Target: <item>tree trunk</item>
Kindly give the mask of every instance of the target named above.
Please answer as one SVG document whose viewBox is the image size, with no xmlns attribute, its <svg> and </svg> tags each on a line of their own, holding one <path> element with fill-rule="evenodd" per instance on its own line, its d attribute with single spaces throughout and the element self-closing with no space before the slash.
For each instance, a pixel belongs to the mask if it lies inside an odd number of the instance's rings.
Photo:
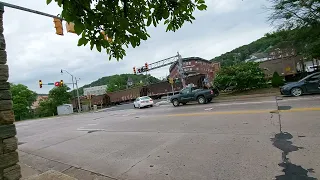
<svg viewBox="0 0 320 180">
<path fill-rule="evenodd" d="M 5 49 L 6 45 L 3 33 L 3 18 L 4 8 L 2 4 L 0 4 L 0 70 L 1 68 L 0 75 L 0 179 L 8 179 L 13 180 L 20 179 L 21 173 L 20 167 L 17 163 L 19 162 L 17 150 L 17 144 L 18 142 L 16 137 L 16 128 L 14 124 L 15 119 L 13 110 L 11 96 L 11 92 L 9 95 L 5 95 L 10 89 L 10 85 L 8 81 L 9 75 L 8 67 L 6 63 L 7 63 L 7 55 Z"/>
</svg>

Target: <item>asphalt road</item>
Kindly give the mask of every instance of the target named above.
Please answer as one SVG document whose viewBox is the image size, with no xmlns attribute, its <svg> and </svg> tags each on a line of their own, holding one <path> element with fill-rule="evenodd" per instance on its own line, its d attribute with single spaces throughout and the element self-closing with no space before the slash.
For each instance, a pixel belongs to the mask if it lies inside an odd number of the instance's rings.
<svg viewBox="0 0 320 180">
<path fill-rule="evenodd" d="M 51 169 L 57 170 L 80 179 L 88 180 L 96 178 L 102 180 L 118 179 L 151 180 L 169 179 L 186 180 L 239 179 L 243 180 L 260 179 L 271 179 L 288 180 L 295 179 L 312 180 L 320 177 L 320 96 L 305 96 L 300 98 L 282 98 L 268 97 L 251 100 L 220 103 L 212 103 L 204 105 L 188 105 L 174 108 L 170 105 L 141 109 L 108 110 L 100 112 L 20 122 L 16 123 L 18 133 L 20 161 L 42 172 Z"/>
</svg>

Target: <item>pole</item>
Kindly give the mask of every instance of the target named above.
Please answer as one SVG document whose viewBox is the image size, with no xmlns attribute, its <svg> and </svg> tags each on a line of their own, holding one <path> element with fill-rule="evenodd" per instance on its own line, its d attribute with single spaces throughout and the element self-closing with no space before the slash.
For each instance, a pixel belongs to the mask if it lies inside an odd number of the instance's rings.
<svg viewBox="0 0 320 180">
<path fill-rule="evenodd" d="M 182 58 L 180 54 L 178 52 L 178 65 L 179 63 L 178 67 L 181 80 L 183 87 L 184 89 L 186 86 L 185 77 L 184 73 L 183 68 Z"/>
<path fill-rule="evenodd" d="M 42 12 L 38 11 L 23 7 L 7 3 L 0 1 L 0 3 L 3 7 L 4 6 L 11 8 L 20 10 L 36 14 L 45 16 L 53 18 L 57 18 L 63 20 L 61 17 L 56 16 Z"/>
<path fill-rule="evenodd" d="M 171 84 L 172 92 L 174 96 L 174 91 L 173 84 Z"/>
<path fill-rule="evenodd" d="M 78 113 L 82 112 L 81 111 L 81 107 L 80 102 L 79 92 L 77 83 L 77 79 L 75 78 L 76 83 L 75 81 L 75 83 L 77 92 L 78 106 Z"/>
</svg>

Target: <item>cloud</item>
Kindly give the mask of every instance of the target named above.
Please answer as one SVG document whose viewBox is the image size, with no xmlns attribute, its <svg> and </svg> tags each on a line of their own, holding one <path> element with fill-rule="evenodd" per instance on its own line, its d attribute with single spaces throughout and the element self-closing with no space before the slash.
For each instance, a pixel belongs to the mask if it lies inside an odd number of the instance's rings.
<svg viewBox="0 0 320 180">
<path fill-rule="evenodd" d="M 40 93 L 46 93 L 53 87 L 49 86 L 45 86 L 41 90 L 38 86 L 38 80 L 40 79 L 45 83 L 59 81 L 62 79 L 66 82 L 71 81 L 71 77 L 66 74 L 60 75 L 60 69 L 65 69 L 75 76 L 80 78 L 79 86 L 89 83 L 101 77 L 115 74 L 128 73 L 132 73 L 132 66 L 141 66 L 146 62 L 151 63 L 169 57 L 176 55 L 178 51 L 183 57 L 198 56 L 207 59 L 211 59 L 219 55 L 229 51 L 242 45 L 247 44 L 259 38 L 272 29 L 266 22 L 267 13 L 263 13 L 262 5 L 267 5 L 267 0 L 207 0 L 208 10 L 205 12 L 195 12 L 196 19 L 193 24 L 187 23 L 179 30 L 175 32 L 165 32 L 165 28 L 162 24 L 156 28 L 152 27 L 148 28 L 151 36 L 149 40 L 143 42 L 140 47 L 127 49 L 127 56 L 122 60 L 118 62 L 114 60 L 108 61 L 108 55 L 104 53 L 100 53 L 95 50 L 91 51 L 89 47 L 77 47 L 78 36 L 65 32 L 65 36 L 60 36 L 56 35 L 52 18 L 37 15 L 9 8 L 5 8 L 4 20 L 5 36 L 7 45 L 8 61 L 10 69 L 10 81 L 14 83 L 21 83 L 26 85 L 31 89 Z M 53 3 L 47 6 L 45 0 L 35 0 L 31 1 L 17 0 L 7 0 L 7 2 L 56 15 L 60 13 L 60 8 Z M 163 77 L 168 75 L 168 66 L 157 70 L 151 71 L 151 75 L 158 77 Z"/>
</svg>

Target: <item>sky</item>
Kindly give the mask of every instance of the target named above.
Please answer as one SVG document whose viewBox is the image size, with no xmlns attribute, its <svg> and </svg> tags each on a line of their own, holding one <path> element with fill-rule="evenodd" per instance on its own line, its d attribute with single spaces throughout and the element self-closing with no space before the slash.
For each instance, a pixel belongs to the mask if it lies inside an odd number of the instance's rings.
<svg viewBox="0 0 320 180">
<path fill-rule="evenodd" d="M 175 32 L 165 32 L 165 26 L 149 27 L 148 32 L 151 37 L 146 41 L 142 42 L 139 47 L 126 49 L 127 55 L 124 59 L 119 61 L 113 60 L 109 61 L 108 54 L 102 51 L 101 53 L 96 50 L 90 50 L 90 45 L 78 47 L 77 44 L 79 37 L 75 34 L 64 32 L 64 36 L 56 35 L 53 20 L 52 18 L 47 17 L 5 7 L 4 20 L 4 31 L 7 47 L 8 61 L 10 77 L 9 81 L 16 84 L 20 83 L 26 85 L 32 90 L 38 93 L 47 93 L 54 86 L 43 86 L 43 88 L 39 88 L 38 80 L 42 80 L 43 84 L 64 80 L 65 83 L 71 82 L 71 76 L 65 73 L 61 74 L 59 70 L 63 69 L 80 79 L 78 83 L 79 87 L 92 82 L 102 77 L 116 74 L 129 73 L 133 73 L 133 66 L 143 66 L 145 62 L 150 63 L 158 61 L 176 55 L 178 51 L 183 58 L 188 57 L 200 57 L 209 60 L 224 53 L 228 52 L 240 46 L 247 44 L 260 38 L 273 29 L 267 21 L 268 13 L 263 6 L 269 6 L 268 0 L 206 0 L 207 11 L 196 11 L 194 15 L 196 19 L 193 23 L 186 23 L 182 28 Z M 46 6 L 46 0 L 34 0 L 30 1 L 22 0 L 4 0 L 2 1 L 55 15 L 60 14 L 61 10 L 54 2 Z M 164 77 L 169 74 L 169 66 L 163 68 L 151 71 L 150 74 L 159 78 Z"/>
</svg>

